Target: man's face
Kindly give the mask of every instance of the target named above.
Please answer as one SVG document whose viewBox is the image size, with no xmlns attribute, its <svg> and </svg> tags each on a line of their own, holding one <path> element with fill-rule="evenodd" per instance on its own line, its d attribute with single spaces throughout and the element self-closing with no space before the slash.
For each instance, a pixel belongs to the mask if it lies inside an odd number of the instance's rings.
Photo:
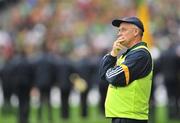
<svg viewBox="0 0 180 123">
<path fill-rule="evenodd" d="M 120 43 L 126 47 L 128 47 L 130 42 L 133 41 L 137 34 L 136 35 L 137 31 L 137 27 L 135 25 L 128 23 L 121 23 L 119 27 L 118 35 L 117 33 L 118 38 L 123 39 L 122 43 Z"/>
</svg>

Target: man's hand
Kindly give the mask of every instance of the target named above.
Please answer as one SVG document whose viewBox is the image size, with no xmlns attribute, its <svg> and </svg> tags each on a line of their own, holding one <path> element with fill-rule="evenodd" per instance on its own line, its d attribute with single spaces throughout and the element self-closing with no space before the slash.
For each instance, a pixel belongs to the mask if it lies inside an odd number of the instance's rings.
<svg viewBox="0 0 180 123">
<path fill-rule="evenodd" d="M 119 51 L 125 49 L 126 47 L 122 45 L 125 41 L 124 38 L 121 37 L 119 38 L 114 42 L 112 50 L 110 54 L 115 57 L 119 54 Z"/>
</svg>

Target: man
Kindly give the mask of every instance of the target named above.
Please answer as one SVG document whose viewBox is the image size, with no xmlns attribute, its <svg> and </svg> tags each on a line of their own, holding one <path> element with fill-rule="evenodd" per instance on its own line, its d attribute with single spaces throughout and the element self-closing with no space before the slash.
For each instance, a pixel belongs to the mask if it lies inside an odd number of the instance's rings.
<svg viewBox="0 0 180 123">
<path fill-rule="evenodd" d="M 100 68 L 100 78 L 109 83 L 108 90 L 106 97 L 105 106 L 105 113 L 107 118 L 112 118 L 112 123 L 147 123 L 148 121 L 149 100 L 150 96 L 152 80 L 152 59 L 149 51 L 145 42 L 142 42 L 142 38 L 144 29 L 142 22 L 136 17 L 129 17 L 119 20 L 113 20 L 112 25 L 119 28 L 119 33 L 118 31 L 117 39 L 114 43 L 111 52 L 103 57 Z M 120 58 L 116 58 L 118 57 L 120 51 L 124 50 L 124 46 L 128 50 L 122 54 Z"/>
</svg>

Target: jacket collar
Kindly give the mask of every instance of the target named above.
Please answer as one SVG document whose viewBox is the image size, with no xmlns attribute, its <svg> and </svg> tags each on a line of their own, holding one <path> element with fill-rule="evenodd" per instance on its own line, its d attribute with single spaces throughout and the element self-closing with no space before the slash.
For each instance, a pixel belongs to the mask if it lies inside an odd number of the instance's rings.
<svg viewBox="0 0 180 123">
<path fill-rule="evenodd" d="M 125 55 L 130 51 L 139 46 L 146 46 L 147 48 L 147 43 L 146 43 L 142 41 L 143 42 L 140 42 L 136 44 L 130 48 L 128 48 L 126 52 L 122 54 L 124 56 Z"/>
</svg>

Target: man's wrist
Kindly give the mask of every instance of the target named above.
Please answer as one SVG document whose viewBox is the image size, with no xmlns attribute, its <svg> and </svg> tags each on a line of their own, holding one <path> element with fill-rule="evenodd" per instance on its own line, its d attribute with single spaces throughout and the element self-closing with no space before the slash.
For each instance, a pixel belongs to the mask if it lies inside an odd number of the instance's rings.
<svg viewBox="0 0 180 123">
<path fill-rule="evenodd" d="M 116 57 L 117 57 L 118 53 L 116 53 L 113 51 L 111 51 L 110 54 L 111 56 Z"/>
<path fill-rule="evenodd" d="M 107 57 L 114 61 L 117 60 L 117 56 L 112 56 L 109 52 L 107 56 Z"/>
</svg>

